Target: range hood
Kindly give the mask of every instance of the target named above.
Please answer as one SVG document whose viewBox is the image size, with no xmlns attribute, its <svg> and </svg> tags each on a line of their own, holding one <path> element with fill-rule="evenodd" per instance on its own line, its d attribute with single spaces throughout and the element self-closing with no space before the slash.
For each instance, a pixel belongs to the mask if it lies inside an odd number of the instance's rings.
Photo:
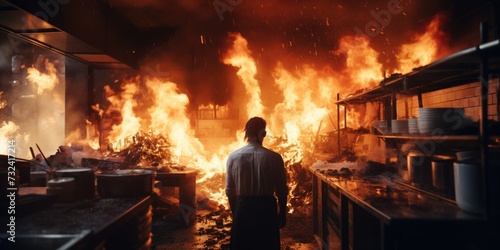
<svg viewBox="0 0 500 250">
<path fill-rule="evenodd" d="M 138 68 L 140 56 L 140 32 L 131 22 L 116 13 L 101 0 L 80 0 L 76 1 L 64 0 L 30 1 L 20 0 L 0 0 L 0 30 L 30 43 L 81 61 L 96 67 L 134 69 Z"/>
</svg>

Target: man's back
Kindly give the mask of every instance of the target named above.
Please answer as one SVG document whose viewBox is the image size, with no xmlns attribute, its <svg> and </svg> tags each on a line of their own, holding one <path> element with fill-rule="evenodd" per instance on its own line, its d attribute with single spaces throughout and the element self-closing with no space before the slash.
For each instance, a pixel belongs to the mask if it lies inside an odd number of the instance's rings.
<svg viewBox="0 0 500 250">
<path fill-rule="evenodd" d="M 274 195 L 275 190 L 278 195 L 286 195 L 286 181 L 283 175 L 284 169 L 282 157 L 277 153 L 270 150 L 256 143 L 251 143 L 231 153 L 228 159 L 228 171 L 226 174 L 231 175 L 229 188 L 234 188 L 234 190 L 225 190 L 230 192 L 229 193 L 237 195 L 253 196 Z"/>
</svg>

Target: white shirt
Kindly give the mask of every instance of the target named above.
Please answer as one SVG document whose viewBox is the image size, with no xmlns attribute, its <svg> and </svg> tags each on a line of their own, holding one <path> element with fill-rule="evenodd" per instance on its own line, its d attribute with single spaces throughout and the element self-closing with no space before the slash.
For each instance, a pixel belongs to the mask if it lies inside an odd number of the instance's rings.
<svg viewBox="0 0 500 250">
<path fill-rule="evenodd" d="M 282 157 L 277 153 L 268 149 L 257 143 L 249 143 L 248 145 L 236 150 L 229 155 L 226 166 L 226 187 L 225 192 L 228 197 L 241 196 L 264 196 L 276 194 L 277 197 L 286 197 L 288 193 L 288 188 L 286 184 L 286 174 Z"/>
</svg>

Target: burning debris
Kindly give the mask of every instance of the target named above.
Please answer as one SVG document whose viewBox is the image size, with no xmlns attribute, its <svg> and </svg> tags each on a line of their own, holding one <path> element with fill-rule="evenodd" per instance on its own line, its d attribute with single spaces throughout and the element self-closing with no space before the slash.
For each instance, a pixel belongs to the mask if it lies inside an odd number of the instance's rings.
<svg viewBox="0 0 500 250">
<path fill-rule="evenodd" d="M 107 148 L 112 152 L 108 156 L 122 158 L 124 162 L 134 165 L 138 165 L 158 167 L 165 165 L 174 165 L 173 158 L 170 149 L 171 149 L 171 145 L 167 138 L 160 134 L 157 134 L 140 132 L 133 136 L 125 139 L 125 143 L 129 145 L 118 152 L 113 152 L 113 148 L 111 145 Z"/>
</svg>

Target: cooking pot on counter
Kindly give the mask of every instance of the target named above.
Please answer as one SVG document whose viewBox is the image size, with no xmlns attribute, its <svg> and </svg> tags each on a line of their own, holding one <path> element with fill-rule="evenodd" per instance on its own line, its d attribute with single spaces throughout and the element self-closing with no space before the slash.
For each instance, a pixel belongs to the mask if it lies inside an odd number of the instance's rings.
<svg viewBox="0 0 500 250">
<path fill-rule="evenodd" d="M 56 171 L 56 176 L 60 178 L 61 177 L 69 177 L 74 178 L 75 182 L 75 200 L 82 200 L 93 199 L 95 196 L 95 180 L 94 171 L 89 168 L 71 168 L 69 169 L 62 169 Z"/>
<path fill-rule="evenodd" d="M 99 171 L 95 174 L 97 182 L 97 190 L 100 196 L 105 198 L 132 197 L 146 196 L 151 194 L 153 192 L 154 180 L 156 176 L 156 172 L 154 170 L 138 169 L 123 169 L 121 170 L 113 170 Z"/>
</svg>

